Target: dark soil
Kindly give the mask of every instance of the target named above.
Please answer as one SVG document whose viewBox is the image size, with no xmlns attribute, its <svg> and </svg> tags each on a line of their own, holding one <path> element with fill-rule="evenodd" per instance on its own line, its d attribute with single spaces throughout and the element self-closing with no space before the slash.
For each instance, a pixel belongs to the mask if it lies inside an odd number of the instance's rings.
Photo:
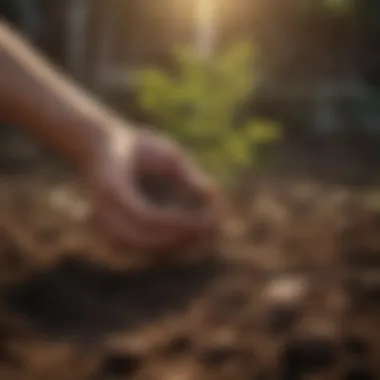
<svg viewBox="0 0 380 380">
<path fill-rule="evenodd" d="M 380 379 L 380 213 L 366 206 L 349 192 L 307 184 L 267 184 L 255 189 L 255 196 L 240 200 L 240 211 L 226 221 L 218 246 L 207 252 L 200 248 L 192 252 L 180 250 L 164 261 L 109 247 L 91 227 L 85 195 L 74 177 L 50 170 L 13 175 L 3 174 L 0 180 L 0 279 L 1 301 L 0 328 L 0 380 L 12 380 L 98 380 L 102 379 L 171 380 L 217 380 Z"/>
</svg>

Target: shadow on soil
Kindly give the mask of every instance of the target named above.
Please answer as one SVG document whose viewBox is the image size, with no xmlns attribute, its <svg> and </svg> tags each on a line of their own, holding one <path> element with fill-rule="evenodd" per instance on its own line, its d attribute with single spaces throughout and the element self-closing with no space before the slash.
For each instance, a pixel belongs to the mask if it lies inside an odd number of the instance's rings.
<svg viewBox="0 0 380 380">
<path fill-rule="evenodd" d="M 200 293 L 202 289 L 225 270 L 223 264 L 212 260 L 181 268 L 177 267 L 154 268 L 140 273 L 126 274 L 114 273 L 88 263 L 72 260 L 66 260 L 56 267 L 45 272 L 39 274 L 3 294 L 8 307 L 27 318 L 42 332 L 52 335 L 62 335 L 75 337 L 81 339 L 95 339 L 103 334 L 117 329 L 132 328 L 149 322 L 173 310 L 180 310 L 186 307 L 193 297 Z"/>
</svg>

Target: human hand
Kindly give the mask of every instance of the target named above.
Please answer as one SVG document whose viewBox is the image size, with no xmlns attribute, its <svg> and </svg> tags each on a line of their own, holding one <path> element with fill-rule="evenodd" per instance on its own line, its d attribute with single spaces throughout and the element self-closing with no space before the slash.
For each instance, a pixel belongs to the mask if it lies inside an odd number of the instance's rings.
<svg viewBox="0 0 380 380">
<path fill-rule="evenodd" d="M 96 145 L 87 173 L 93 200 L 95 219 L 107 236 L 113 240 L 131 247 L 147 251 L 159 251 L 179 246 L 189 246 L 213 233 L 217 224 L 219 207 L 217 193 L 209 180 L 175 142 L 171 141 L 167 138 L 148 131 L 133 131 L 120 127 Z"/>
</svg>

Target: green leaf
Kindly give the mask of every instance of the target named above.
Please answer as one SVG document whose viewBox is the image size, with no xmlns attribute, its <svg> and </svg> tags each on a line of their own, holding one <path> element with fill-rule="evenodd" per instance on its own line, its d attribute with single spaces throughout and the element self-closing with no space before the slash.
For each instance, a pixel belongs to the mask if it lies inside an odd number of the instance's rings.
<svg viewBox="0 0 380 380">
<path fill-rule="evenodd" d="M 350 11 L 352 8 L 354 4 L 353 0 L 325 0 L 326 5 L 331 9 L 335 11 L 343 12 Z"/>
<path fill-rule="evenodd" d="M 143 110 L 157 114 L 157 113 L 164 112 L 163 108 L 170 106 L 169 101 L 169 97 L 172 92 L 173 84 L 170 78 L 165 73 L 152 69 L 145 69 L 138 74 L 139 82 L 139 86 L 138 101 Z"/>
<path fill-rule="evenodd" d="M 136 88 L 139 105 L 155 123 L 189 149 L 203 166 L 223 182 L 231 182 L 242 168 L 260 164 L 260 144 L 271 142 L 281 137 L 280 126 L 268 120 L 248 120 L 241 129 L 237 129 L 234 121 L 237 109 L 244 103 L 253 89 L 253 75 L 254 63 L 251 43 L 239 43 L 226 50 L 224 54 L 205 60 L 201 59 L 189 48 L 176 49 L 173 56 L 176 67 L 173 74 L 168 74 L 163 70 L 151 68 L 142 69 L 139 73 L 140 86 Z"/>
<path fill-rule="evenodd" d="M 252 142 L 258 144 L 262 144 L 274 142 L 278 140 L 282 137 L 281 132 L 281 126 L 277 123 L 268 120 L 264 120 L 254 119 L 255 120 L 250 120 L 245 123 L 242 129 L 246 137 Z"/>
<path fill-rule="evenodd" d="M 225 151 L 229 160 L 238 166 L 246 166 L 250 163 L 251 159 L 250 149 L 252 145 L 248 145 L 244 139 L 240 136 L 235 133 L 229 135 L 229 137 L 225 139 L 224 144 Z"/>
</svg>

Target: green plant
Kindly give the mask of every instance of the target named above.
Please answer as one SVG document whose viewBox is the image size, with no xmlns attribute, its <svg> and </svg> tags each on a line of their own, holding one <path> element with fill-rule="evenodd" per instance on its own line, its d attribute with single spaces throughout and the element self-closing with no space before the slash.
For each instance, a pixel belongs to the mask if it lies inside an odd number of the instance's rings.
<svg viewBox="0 0 380 380">
<path fill-rule="evenodd" d="M 270 121 L 258 120 L 246 120 L 240 125 L 236 125 L 236 113 L 248 98 L 254 85 L 253 68 L 253 55 L 249 44 L 241 43 L 235 45 L 223 54 L 209 59 L 201 59 L 189 49 L 180 49 L 175 52 L 176 73 L 171 75 L 159 69 L 151 68 L 142 69 L 138 74 L 138 87 L 137 96 L 140 107 L 151 117 L 153 121 L 191 151 L 200 164 L 224 182 L 232 182 L 241 170 L 259 162 L 258 147 L 279 138 L 279 127 Z"/>
<path fill-rule="evenodd" d="M 333 11 L 344 12 L 351 10 L 354 5 L 354 4 L 353 0 L 325 0 L 325 5 Z"/>
</svg>

